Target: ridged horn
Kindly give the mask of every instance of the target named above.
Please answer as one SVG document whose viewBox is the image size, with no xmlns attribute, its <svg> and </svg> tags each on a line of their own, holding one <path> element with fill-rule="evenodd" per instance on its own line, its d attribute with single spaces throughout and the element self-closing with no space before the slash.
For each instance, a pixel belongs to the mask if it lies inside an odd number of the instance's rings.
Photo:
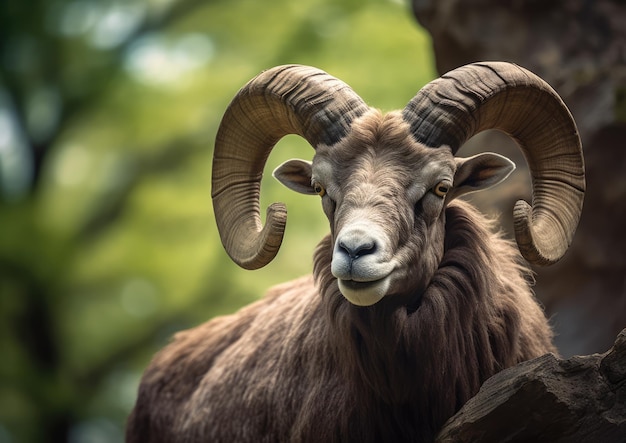
<svg viewBox="0 0 626 443">
<path fill-rule="evenodd" d="M 521 253 L 530 263 L 542 265 L 555 263 L 563 256 L 571 242 L 581 214 L 585 187 L 584 164 L 581 144 L 575 123 L 568 109 L 556 92 L 543 80 L 529 71 L 514 64 L 502 62 L 483 62 L 463 66 L 446 74 L 423 87 L 403 110 L 403 117 L 410 125 L 413 136 L 419 143 L 436 148 L 446 144 L 455 153 L 465 141 L 477 133 L 487 129 L 499 129 L 514 138 L 522 150 L 529 166 L 532 182 L 532 206 L 522 200 L 517 201 L 514 210 L 514 225 L 516 240 Z"/>
<path fill-rule="evenodd" d="M 315 149 L 319 144 L 334 145 L 349 132 L 352 121 L 369 109 L 362 99 L 344 83 L 323 71 L 311 67 L 296 65 L 277 66 L 261 73 L 246 84 L 236 95 L 226 110 L 217 133 L 213 158 L 212 189 L 213 205 L 217 224 L 223 246 L 234 262 L 246 269 L 256 269 L 264 266 L 274 258 L 281 245 L 287 216 L 285 205 L 281 203 L 274 203 L 268 207 L 265 227 L 261 223 L 259 198 L 261 178 L 266 161 L 272 149 L 279 139 L 288 134 L 302 135 Z"/>
</svg>

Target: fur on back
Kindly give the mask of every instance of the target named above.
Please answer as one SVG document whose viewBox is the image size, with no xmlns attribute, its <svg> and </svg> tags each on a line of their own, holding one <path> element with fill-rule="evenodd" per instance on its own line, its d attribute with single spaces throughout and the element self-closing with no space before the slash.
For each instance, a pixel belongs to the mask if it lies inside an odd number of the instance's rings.
<svg viewBox="0 0 626 443">
<path fill-rule="evenodd" d="M 127 427 L 128 442 L 262 442 L 431 441 L 442 424 L 476 393 L 484 380 L 502 369 L 548 352 L 554 352 L 549 326 L 529 287 L 531 276 L 513 244 L 490 231 L 491 224 L 469 204 L 455 200 L 446 209 L 445 251 L 441 264 L 424 293 L 415 294 L 411 306 L 383 301 L 371 307 L 357 307 L 344 300 L 330 271 L 332 244 L 329 236 L 320 243 L 314 256 L 314 275 L 274 287 L 261 300 L 229 316 L 220 317 L 177 335 L 172 343 L 156 355 L 142 379 L 137 402 Z"/>
</svg>

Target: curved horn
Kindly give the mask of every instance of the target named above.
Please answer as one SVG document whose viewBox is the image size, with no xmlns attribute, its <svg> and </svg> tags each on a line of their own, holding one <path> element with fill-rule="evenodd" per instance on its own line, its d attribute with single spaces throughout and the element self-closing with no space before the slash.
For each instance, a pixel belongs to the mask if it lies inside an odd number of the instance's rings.
<svg viewBox="0 0 626 443">
<path fill-rule="evenodd" d="M 433 81 L 420 90 L 403 111 L 403 117 L 410 125 L 413 136 L 419 142 L 432 147 L 448 145 L 454 153 L 470 137 L 485 129 L 500 129 L 515 139 L 521 147 L 529 166 L 533 186 L 532 207 L 522 200 L 517 201 L 514 210 L 514 225 L 517 243 L 522 255 L 530 262 L 536 264 L 551 264 L 559 260 L 570 245 L 580 217 L 585 189 L 584 166 L 581 144 L 575 123 L 568 109 L 554 90 L 544 81 L 534 74 L 514 64 L 501 62 L 483 62 L 464 66 L 452 71 Z"/>
<path fill-rule="evenodd" d="M 334 145 L 349 132 L 352 121 L 370 108 L 344 83 L 321 70 L 305 66 L 284 65 L 263 72 L 246 84 L 233 99 L 226 111 L 219 128 L 215 144 L 212 179 L 212 196 L 215 215 L 222 243 L 233 261 L 247 269 L 256 269 L 264 266 L 272 260 L 280 247 L 286 222 L 286 209 L 283 203 L 273 203 L 267 210 L 266 225 L 262 226 L 260 214 L 260 184 L 265 163 L 273 147 L 279 139 L 288 134 L 296 134 L 305 138 L 314 148 L 320 144 Z"/>
</svg>

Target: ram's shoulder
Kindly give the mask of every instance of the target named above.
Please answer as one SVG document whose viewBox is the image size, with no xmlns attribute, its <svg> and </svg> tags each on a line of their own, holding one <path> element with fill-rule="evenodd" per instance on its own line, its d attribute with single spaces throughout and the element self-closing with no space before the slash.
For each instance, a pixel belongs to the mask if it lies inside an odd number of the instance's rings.
<svg viewBox="0 0 626 443">
<path fill-rule="evenodd" d="M 289 314 L 302 309 L 303 305 L 314 303 L 317 298 L 312 276 L 308 275 L 270 288 L 262 298 L 241 308 L 233 314 L 216 317 L 198 326 L 176 333 L 171 342 L 154 359 L 151 366 L 183 366 L 191 361 L 204 361 L 203 370 L 208 369 L 213 363 L 212 359 L 220 354 L 234 343 L 241 341 L 245 336 L 271 328 L 277 329 L 290 320 Z"/>
</svg>

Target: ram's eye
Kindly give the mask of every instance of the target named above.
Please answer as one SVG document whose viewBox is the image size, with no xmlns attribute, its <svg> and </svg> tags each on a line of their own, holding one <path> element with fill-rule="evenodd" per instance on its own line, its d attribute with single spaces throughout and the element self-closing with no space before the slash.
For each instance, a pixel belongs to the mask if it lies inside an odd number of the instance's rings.
<svg viewBox="0 0 626 443">
<path fill-rule="evenodd" d="M 315 182 L 313 185 L 314 192 L 321 196 L 324 196 L 325 194 L 325 189 L 319 182 Z"/>
<path fill-rule="evenodd" d="M 445 181 L 441 181 L 433 188 L 433 192 L 438 196 L 444 198 L 449 191 L 450 187 L 449 183 Z"/>
</svg>

